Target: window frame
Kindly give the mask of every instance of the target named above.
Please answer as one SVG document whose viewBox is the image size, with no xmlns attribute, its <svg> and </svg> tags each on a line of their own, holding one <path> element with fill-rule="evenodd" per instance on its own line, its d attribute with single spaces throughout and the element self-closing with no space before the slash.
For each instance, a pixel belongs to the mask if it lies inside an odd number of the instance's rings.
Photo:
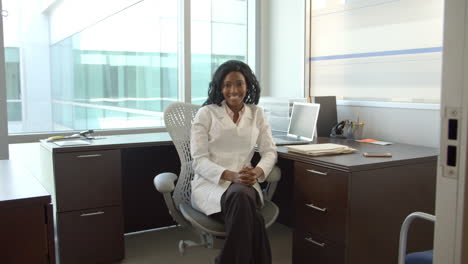
<svg viewBox="0 0 468 264">
<path fill-rule="evenodd" d="M 5 68 L 5 57 L 4 50 L 3 45 L 4 47 L 3 30 L 3 19 L 0 22 L 0 42 L 2 47 L 0 50 L 0 66 L 0 160 L 7 159 L 9 158 L 8 145 L 8 126 L 7 99 L 6 91 Z M 2 3 L 0 0 L 0 10 L 2 10 Z"/>
</svg>

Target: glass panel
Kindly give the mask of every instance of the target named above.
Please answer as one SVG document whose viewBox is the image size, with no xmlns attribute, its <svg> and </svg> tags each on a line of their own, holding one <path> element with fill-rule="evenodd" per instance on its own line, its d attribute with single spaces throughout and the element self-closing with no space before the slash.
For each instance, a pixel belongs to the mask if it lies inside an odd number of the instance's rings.
<svg viewBox="0 0 468 264">
<path fill-rule="evenodd" d="M 212 74 L 219 65 L 228 60 L 235 59 L 247 62 L 247 0 L 193 0 L 191 4 L 192 8 L 191 13 L 192 34 L 191 32 L 192 48 L 192 78 L 191 87 L 192 103 L 197 104 L 201 104 L 206 100 L 209 82 L 211 81 Z"/>
<path fill-rule="evenodd" d="M 7 71 L 9 134 L 19 133 L 98 129 L 153 127 L 163 126 L 162 113 L 163 108 L 178 98 L 177 61 L 177 1 L 152 0 L 138 1 L 106 1 L 98 4 L 88 0 L 59 1 L 51 7 L 44 6 L 43 1 L 31 0 L 16 1 L 12 0 L 2 0 L 3 8 L 7 10 L 9 15 L 4 20 L 4 35 L 7 61 L 6 65 Z M 76 13 L 85 13 L 89 11 L 89 16 L 71 16 Z M 89 10 L 89 3 L 93 4 L 93 10 Z M 47 7 L 49 12 L 43 12 Z"/>
<path fill-rule="evenodd" d="M 19 56 L 19 48 L 15 47 L 5 47 L 5 75 L 7 94 L 7 103 L 8 121 L 22 121 L 22 105 L 21 100 L 20 79 Z"/>
</svg>

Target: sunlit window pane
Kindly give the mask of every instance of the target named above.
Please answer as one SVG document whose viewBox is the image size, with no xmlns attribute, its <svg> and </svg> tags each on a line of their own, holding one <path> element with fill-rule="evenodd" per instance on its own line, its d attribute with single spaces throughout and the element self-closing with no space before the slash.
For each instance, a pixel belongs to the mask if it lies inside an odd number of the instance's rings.
<svg viewBox="0 0 468 264">
<path fill-rule="evenodd" d="M 5 76 L 7 92 L 7 102 L 8 120 L 15 121 L 21 121 L 22 117 L 22 109 L 20 83 L 19 55 L 19 48 L 15 47 L 6 47 L 5 50 Z"/>
<path fill-rule="evenodd" d="M 61 1 L 50 7 L 41 5 L 42 1 L 30 0 L 15 1 L 9 0 L 2 0 L 3 8 L 8 11 L 8 16 L 4 18 L 5 46 L 7 77 L 9 134 L 20 133 L 99 129 L 155 127 L 163 126 L 162 113 L 164 107 L 178 99 L 177 16 L 177 1 L 152 0 L 136 1 Z"/>
<path fill-rule="evenodd" d="M 197 104 L 201 104 L 206 100 L 208 89 L 208 85 L 211 80 L 212 74 L 219 65 L 228 60 L 235 59 L 247 62 L 247 0 L 243 1 L 235 0 L 222 0 L 218 1 L 204 0 L 193 0 L 191 5 L 192 7 L 191 16 L 192 32 L 191 36 L 192 44 L 191 48 L 192 50 L 192 103 Z"/>
</svg>

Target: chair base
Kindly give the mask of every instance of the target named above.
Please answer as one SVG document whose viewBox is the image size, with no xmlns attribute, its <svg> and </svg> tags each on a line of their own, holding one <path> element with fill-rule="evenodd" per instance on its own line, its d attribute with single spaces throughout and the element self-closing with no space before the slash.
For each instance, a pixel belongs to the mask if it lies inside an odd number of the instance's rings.
<svg viewBox="0 0 468 264">
<path fill-rule="evenodd" d="M 191 225 L 197 229 L 217 237 L 225 237 L 226 235 L 224 228 L 224 224 L 196 210 L 189 205 L 185 204 L 180 204 L 180 211 L 184 217 Z M 260 210 L 265 220 L 265 224 L 266 228 L 267 228 L 273 224 L 277 218 L 279 213 L 279 208 L 272 202 L 268 200 L 264 200 L 264 207 Z"/>
<path fill-rule="evenodd" d="M 185 250 L 186 248 L 197 247 L 207 247 L 208 245 L 208 243 L 199 243 L 189 240 L 180 240 L 179 243 L 178 247 L 180 254 L 184 255 L 185 254 Z"/>
<path fill-rule="evenodd" d="M 216 237 L 210 234 L 205 233 L 201 233 L 203 234 L 200 234 L 200 242 L 196 242 L 191 240 L 180 240 L 178 245 L 179 251 L 182 255 L 184 255 L 187 248 L 198 247 L 211 248 L 215 248 L 219 249 L 223 247 L 225 239 L 222 237 Z"/>
<path fill-rule="evenodd" d="M 195 247 L 216 248 L 222 248 L 226 234 L 224 230 L 224 225 L 216 220 L 194 209 L 190 206 L 185 204 L 180 204 L 180 211 L 186 220 L 190 222 L 191 226 L 185 226 L 200 236 L 200 242 L 195 242 L 191 240 L 181 240 L 179 243 L 179 253 L 184 254 L 187 248 Z M 265 225 L 267 228 L 273 224 L 278 216 L 279 210 L 277 206 L 272 202 L 268 200 L 265 200 L 265 204 L 261 211 L 265 221 Z"/>
</svg>

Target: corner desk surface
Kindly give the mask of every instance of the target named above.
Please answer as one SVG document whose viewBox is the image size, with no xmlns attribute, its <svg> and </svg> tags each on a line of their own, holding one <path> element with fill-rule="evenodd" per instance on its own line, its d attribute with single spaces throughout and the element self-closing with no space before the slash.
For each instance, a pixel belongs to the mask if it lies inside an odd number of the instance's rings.
<svg viewBox="0 0 468 264">
<path fill-rule="evenodd" d="M 5 208 L 15 206 L 30 205 L 35 203 L 38 204 L 45 204 L 50 203 L 50 195 L 28 171 L 17 164 L 9 160 L 0 160 L 0 208 Z"/>
<path fill-rule="evenodd" d="M 51 196 L 31 174 L 28 170 L 22 167 L 21 164 L 8 160 L 0 160 L 0 232 L 2 239 L 0 239 L 0 258 L 2 263 L 46 263 L 51 264 L 55 263 L 55 256 L 53 222 L 51 200 Z"/>
<path fill-rule="evenodd" d="M 281 145 L 277 148 L 279 157 L 298 161 L 311 162 L 317 164 L 331 166 L 339 170 L 348 171 L 353 171 L 377 168 L 380 166 L 392 166 L 393 164 L 410 163 L 417 163 L 422 160 L 432 159 L 436 160 L 439 152 L 436 148 L 395 143 L 391 145 L 384 146 L 367 143 L 362 143 L 352 140 L 328 138 L 318 138 L 317 143 L 332 143 L 345 145 L 357 149 L 356 153 L 314 157 L 292 152 L 288 152 L 287 148 Z M 108 136 L 102 139 L 91 140 L 91 145 L 61 147 L 49 142 L 41 141 L 41 145 L 54 153 L 95 150 L 120 149 L 124 148 L 145 147 L 172 145 L 172 140 L 167 132 L 154 133 Z M 388 152 L 392 153 L 392 157 L 388 158 L 366 158 L 361 155 L 365 152 Z"/>
<path fill-rule="evenodd" d="M 308 163 L 325 166 L 339 170 L 349 172 L 373 169 L 398 165 L 417 163 L 430 160 L 437 160 L 438 149 L 427 147 L 396 143 L 385 146 L 367 143 L 362 143 L 352 140 L 328 138 L 318 138 L 317 143 L 334 143 L 348 146 L 357 150 L 357 152 L 346 154 L 323 156 L 310 156 L 292 152 L 288 152 L 287 148 L 283 146 L 278 146 L 278 155 L 283 158 Z M 370 152 L 391 153 L 393 157 L 364 157 L 363 152 Z"/>
</svg>

